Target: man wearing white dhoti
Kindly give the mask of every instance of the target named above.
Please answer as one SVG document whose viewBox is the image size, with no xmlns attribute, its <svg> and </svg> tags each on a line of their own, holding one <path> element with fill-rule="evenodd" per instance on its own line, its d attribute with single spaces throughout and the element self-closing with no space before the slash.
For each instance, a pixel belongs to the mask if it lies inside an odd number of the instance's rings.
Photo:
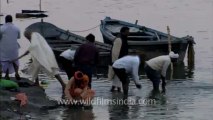
<svg viewBox="0 0 213 120">
<path fill-rule="evenodd" d="M 110 91 L 113 92 L 114 92 L 115 88 L 117 87 L 119 93 L 121 90 L 122 84 L 118 77 L 115 75 L 111 65 L 110 65 L 108 69 L 108 79 L 111 80 L 112 80 L 112 86 Z M 111 58 L 113 64 L 114 62 L 114 61 L 118 59 L 121 47 L 122 42 L 120 38 L 118 38 L 120 37 L 116 38 L 113 44 L 112 50 L 111 53 Z"/>
<path fill-rule="evenodd" d="M 20 39 L 20 32 L 19 28 L 17 28 L 13 23 L 12 24 L 13 20 L 11 15 L 7 15 L 5 18 L 5 24 L 1 26 L 0 27 L 0 67 L 1 65 L 0 70 L 1 68 L 0 72 L 1 72 L 7 73 L 5 75 L 5 79 L 10 79 L 9 76 L 9 74 L 11 74 L 15 72 L 15 76 L 17 80 L 20 80 L 20 77 L 18 73 L 19 65 L 19 64 L 18 60 L 17 60 L 13 62 L 9 62 L 12 60 L 18 57 L 18 50 L 20 47 L 17 41 L 17 39 Z M 2 73 L 0 73 L 1 76 Z"/>
<path fill-rule="evenodd" d="M 46 73 L 51 76 L 55 76 L 58 80 L 62 86 L 63 90 L 65 89 L 65 84 L 63 80 L 61 78 L 59 74 L 59 68 L 57 63 L 56 60 L 55 56 L 52 50 L 46 41 L 39 33 L 35 32 L 31 32 L 27 33 L 26 31 L 25 35 L 30 41 L 31 43 L 28 49 L 25 53 L 18 58 L 16 59 L 19 59 L 28 54 L 29 52 L 33 60 L 32 67 L 32 78 L 33 82 L 35 79 L 35 85 L 39 85 L 38 76 L 38 74 L 41 68 L 44 68 L 41 70 L 45 70 Z"/>
<path fill-rule="evenodd" d="M 125 56 L 128 55 L 128 48 L 127 37 L 129 34 L 129 28 L 127 27 L 123 27 L 120 29 L 120 33 L 114 41 L 111 53 L 111 57 L 112 65 L 115 61 L 116 60 Z M 122 83 L 121 82 L 116 75 L 115 75 L 111 65 L 110 64 L 108 71 L 108 79 L 111 80 L 112 80 L 112 86 L 110 91 L 112 92 L 115 90 L 116 86 L 117 88 L 120 93 L 122 85 Z"/>
</svg>

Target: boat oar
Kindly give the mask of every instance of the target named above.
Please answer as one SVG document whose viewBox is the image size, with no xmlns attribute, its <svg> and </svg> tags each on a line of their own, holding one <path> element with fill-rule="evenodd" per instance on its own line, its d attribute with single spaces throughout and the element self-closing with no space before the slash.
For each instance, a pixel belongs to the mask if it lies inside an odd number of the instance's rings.
<svg viewBox="0 0 213 120">
<path fill-rule="evenodd" d="M 168 50 L 170 54 L 172 48 L 171 43 L 171 39 L 170 30 L 169 26 L 167 26 L 168 38 Z M 173 64 L 171 62 L 171 68 L 170 81 L 173 77 Z"/>
</svg>

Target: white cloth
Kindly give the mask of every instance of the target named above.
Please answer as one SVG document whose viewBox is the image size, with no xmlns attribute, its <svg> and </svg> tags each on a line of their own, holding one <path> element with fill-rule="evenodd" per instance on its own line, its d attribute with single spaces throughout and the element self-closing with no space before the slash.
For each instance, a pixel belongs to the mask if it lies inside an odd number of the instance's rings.
<svg viewBox="0 0 213 120">
<path fill-rule="evenodd" d="M 139 56 L 136 56 L 129 55 L 125 56 L 115 61 L 113 65 L 114 68 L 124 68 L 126 71 L 126 73 L 131 74 L 133 79 L 136 84 L 139 84 L 139 77 L 138 72 L 140 63 L 140 59 Z"/>
<path fill-rule="evenodd" d="M 148 65 L 153 69 L 157 71 L 160 71 L 162 76 L 164 76 L 165 78 L 167 70 L 169 65 L 171 64 L 171 60 L 169 55 L 163 55 L 165 56 L 161 56 L 154 58 L 153 58 L 148 61 L 146 61 L 147 65 Z"/>
<path fill-rule="evenodd" d="M 73 50 L 69 49 L 67 50 L 66 50 L 59 55 L 61 56 L 68 60 L 74 60 L 75 51 L 77 50 Z"/>
<path fill-rule="evenodd" d="M 120 38 L 116 38 L 113 43 L 112 52 L 111 51 L 112 55 L 111 53 L 112 57 L 111 55 L 112 59 L 112 63 L 113 62 L 118 59 L 119 56 L 122 43 L 121 39 Z M 113 68 L 112 70 L 112 66 L 109 66 L 108 69 L 108 79 L 111 80 L 112 80 L 112 86 L 119 87 L 123 86 L 122 85 L 121 81 L 119 79 L 115 74 Z"/>
<path fill-rule="evenodd" d="M 116 38 L 113 43 L 111 55 L 112 59 L 112 63 L 113 62 L 118 59 L 120 52 L 122 42 L 120 38 Z M 114 76 L 115 76 L 114 72 L 111 65 L 110 67 L 109 65 L 108 70 L 108 80 L 113 80 Z"/>
<path fill-rule="evenodd" d="M 35 79 L 38 75 L 39 70 L 42 68 L 44 68 L 44 69 L 49 75 L 53 76 L 59 73 L 59 68 L 55 58 L 55 56 L 52 50 L 49 46 L 46 41 L 39 33 L 33 32 L 31 38 L 31 43 L 29 49 L 28 49 L 32 57 L 33 61 L 33 75 L 32 79 L 35 80 Z"/>
<path fill-rule="evenodd" d="M 120 38 L 116 38 L 114 41 L 112 49 L 112 57 L 111 55 L 112 59 L 112 63 L 113 62 L 118 59 L 120 52 L 122 44 L 122 40 Z"/>
<path fill-rule="evenodd" d="M 1 26 L 0 27 L 0 61 L 8 61 L 16 59 L 18 56 L 18 50 L 20 47 L 17 41 L 20 37 L 20 31 L 14 24 L 10 23 L 7 23 Z"/>
<path fill-rule="evenodd" d="M 170 57 L 173 58 L 178 58 L 179 56 L 179 54 L 175 54 L 172 50 L 169 54 Z"/>
</svg>

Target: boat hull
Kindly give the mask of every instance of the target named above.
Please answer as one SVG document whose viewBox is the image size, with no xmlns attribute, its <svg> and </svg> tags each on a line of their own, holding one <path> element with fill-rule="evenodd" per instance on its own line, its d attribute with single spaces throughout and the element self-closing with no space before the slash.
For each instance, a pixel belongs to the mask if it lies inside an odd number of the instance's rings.
<svg viewBox="0 0 213 120">
<path fill-rule="evenodd" d="M 164 44 L 159 44 L 161 45 L 157 44 L 148 45 L 140 44 L 135 44 L 131 45 L 130 43 L 130 49 L 135 49 L 139 51 L 141 51 L 145 53 L 145 60 L 148 60 L 155 57 L 162 55 L 168 55 L 168 44 L 166 43 Z M 185 57 L 188 44 L 186 43 L 177 42 L 173 42 L 172 45 L 172 51 L 174 51 L 174 52 L 179 54 L 178 62 L 179 61 L 184 61 L 184 59 Z"/>
<path fill-rule="evenodd" d="M 87 42 L 85 38 L 81 36 L 77 35 L 59 28 L 54 25 L 50 23 L 44 22 L 39 22 L 32 24 L 25 29 L 25 32 L 37 32 L 41 34 L 46 40 L 49 45 L 52 49 L 56 57 L 57 61 L 60 67 L 60 60 L 59 58 L 61 53 L 66 50 L 69 49 L 76 49 L 81 45 Z M 95 44 L 96 46 L 99 50 L 100 55 L 99 56 L 100 60 L 98 66 L 99 67 L 103 67 L 108 66 L 110 59 L 110 55 L 111 45 L 110 45 L 96 41 Z"/>
<path fill-rule="evenodd" d="M 130 34 L 127 38 L 130 50 L 129 49 L 130 53 L 136 51 L 145 53 L 145 60 L 148 60 L 155 57 L 162 55 L 166 55 L 169 53 L 168 46 L 168 34 L 163 33 L 146 27 L 133 24 L 118 20 L 109 18 L 110 17 L 106 17 L 105 19 L 101 21 L 100 31 L 101 31 L 103 37 L 104 43 L 111 44 L 113 44 L 114 39 L 115 41 L 116 35 L 114 34 L 118 33 L 120 28 L 124 26 L 126 26 L 130 28 Z M 186 54 L 187 48 L 189 44 L 193 44 L 193 38 L 189 36 L 181 38 L 175 37 L 176 36 L 171 36 L 171 41 L 172 51 L 179 54 L 179 61 L 184 61 L 185 56 Z"/>
</svg>

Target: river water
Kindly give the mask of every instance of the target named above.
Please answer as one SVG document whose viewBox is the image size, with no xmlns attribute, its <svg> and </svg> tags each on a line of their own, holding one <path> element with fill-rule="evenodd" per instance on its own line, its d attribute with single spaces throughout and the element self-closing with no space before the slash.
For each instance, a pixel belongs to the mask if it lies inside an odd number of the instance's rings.
<svg viewBox="0 0 213 120">
<path fill-rule="evenodd" d="M 165 119 L 174 120 L 212 120 L 213 116 L 212 111 L 213 113 L 213 0 L 178 0 L 174 1 L 168 0 L 97 0 L 43 0 L 41 5 L 43 10 L 47 11 L 48 17 L 43 20 L 52 23 L 63 29 L 72 31 L 84 31 L 84 32 L 73 32 L 75 33 L 84 36 L 90 33 L 94 33 L 98 41 L 102 41 L 102 37 L 98 27 L 89 31 L 85 31 L 86 30 L 100 24 L 100 20 L 105 18 L 107 16 L 135 23 L 135 19 L 140 21 L 137 23 L 166 33 L 166 26 L 170 26 L 171 34 L 180 37 L 190 35 L 194 37 L 196 43 L 195 47 L 195 64 L 189 67 L 185 59 L 184 64 L 180 64 L 174 67 L 175 68 L 173 80 L 168 81 L 166 94 L 154 93 L 152 90 L 151 82 L 145 77 L 142 71 L 140 83 L 141 82 L 143 86 L 141 90 L 137 90 L 131 82 L 129 93 L 132 100 L 147 100 L 156 99 L 155 103 L 151 104 L 144 104 L 136 102 L 138 104 L 121 105 L 98 104 L 97 101 L 114 100 L 121 98 L 121 93 L 110 93 L 109 91 L 111 84 L 105 77 L 101 75 L 93 78 L 93 87 L 96 92 L 95 98 L 94 100 L 97 104 L 94 104 L 92 109 L 80 109 L 74 108 L 70 109 L 63 107 L 49 111 L 39 116 L 35 116 L 36 119 L 53 120 L 68 120 L 72 119 L 77 120 L 117 120 L 121 119 L 130 120 L 139 120 L 143 119 L 150 120 L 161 120 Z M 6 0 L 1 0 L 1 10 L 4 15 L 9 14 L 13 15 L 15 18 L 15 13 L 20 13 L 22 9 L 39 9 L 39 0 L 9 0 L 8 4 Z M 46 90 L 47 95 L 54 99 L 60 99 L 61 95 L 60 86 L 56 80 L 51 80 Z M 14 19 L 14 23 L 21 29 L 22 33 L 26 27 L 35 22 L 41 21 L 38 19 Z M 23 36 L 19 41 L 21 46 L 20 53 L 21 55 L 27 48 L 29 43 Z M 23 69 L 28 61 L 29 56 L 21 60 L 21 69 Z M 40 77 L 44 80 L 51 79 L 41 74 Z M 5 19 L 1 18 L 1 23 L 3 23 Z M 62 75 L 64 79 L 66 79 L 66 75 Z M 21 75 L 27 77 L 26 75 L 21 73 Z"/>
</svg>

